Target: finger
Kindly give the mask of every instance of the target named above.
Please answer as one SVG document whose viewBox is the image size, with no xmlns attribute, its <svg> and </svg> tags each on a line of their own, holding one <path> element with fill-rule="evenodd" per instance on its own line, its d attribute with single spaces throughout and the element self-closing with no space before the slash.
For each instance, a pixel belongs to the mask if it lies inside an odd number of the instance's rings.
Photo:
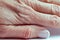
<svg viewBox="0 0 60 40">
<path fill-rule="evenodd" d="M 55 4 L 60 5 L 60 0 L 39 0 L 41 1 L 49 3 L 51 3 Z"/>
<path fill-rule="evenodd" d="M 40 27 L 42 26 L 29 25 L 24 25 L 20 26 L 0 26 L 1 27 L 0 30 L 0 38 L 10 38 L 8 37 L 15 38 L 13 37 L 18 38 L 38 38 L 36 37 L 43 38 L 48 38 L 50 35 L 49 31 L 44 28 Z"/>
<path fill-rule="evenodd" d="M 60 16 L 60 6 L 52 4 L 42 2 L 34 0 L 33 1 L 31 0 L 27 0 L 29 1 L 24 1 L 26 4 L 30 6 L 34 9 L 39 12 L 43 12 L 44 13 L 56 15 Z"/>
</svg>

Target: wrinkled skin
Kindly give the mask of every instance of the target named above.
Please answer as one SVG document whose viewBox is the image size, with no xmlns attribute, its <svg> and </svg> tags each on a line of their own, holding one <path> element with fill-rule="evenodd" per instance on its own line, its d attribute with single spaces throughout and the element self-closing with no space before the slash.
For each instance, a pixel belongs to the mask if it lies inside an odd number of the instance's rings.
<svg viewBox="0 0 60 40">
<path fill-rule="evenodd" d="M 59 3 L 58 3 L 55 1 L 56 3 L 53 2 L 52 4 L 49 4 L 44 2 L 48 2 L 48 1 L 42 0 L 43 2 L 41 2 L 37 0 L 33 0 L 33 1 L 32 0 L 0 0 L 0 37 L 22 37 L 22 38 L 33 38 L 33 37 L 39 37 L 38 35 L 40 31 L 42 31 L 42 30 L 47 30 L 44 28 L 43 27 L 53 27 L 53 28 L 60 28 L 60 13 L 59 10 L 60 10 L 60 6 L 59 6 Z M 43 38 L 46 38 L 46 37 L 43 37 Z M 56 9 L 58 10 L 56 11 Z M 51 6 L 53 6 L 51 7 Z M 59 13 L 57 14 L 57 13 Z M 54 14 L 52 15 L 52 14 Z M 17 26 L 17 25 L 19 25 Z M 31 26 L 31 25 L 33 25 Z M 42 27 L 42 26 L 44 26 Z M 36 33 L 34 34 L 34 33 Z M 57 0 L 58 1 L 58 0 Z M 51 3 L 51 2 L 50 2 Z M 54 5 L 53 5 L 54 4 Z M 56 4 L 56 5 L 55 4 Z M 58 5 L 57 4 L 58 4 Z M 48 8 L 47 8 L 48 7 Z M 59 15 L 58 15 L 59 14 Z M 26 25 L 27 25 L 27 26 Z M 39 26 L 38 26 L 39 25 Z M 10 34 L 10 35 L 9 35 Z"/>
</svg>

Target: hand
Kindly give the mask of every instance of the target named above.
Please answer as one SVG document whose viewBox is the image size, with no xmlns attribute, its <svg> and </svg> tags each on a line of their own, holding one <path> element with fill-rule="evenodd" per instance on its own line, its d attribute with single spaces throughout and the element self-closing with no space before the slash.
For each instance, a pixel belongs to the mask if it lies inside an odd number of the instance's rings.
<svg viewBox="0 0 60 40">
<path fill-rule="evenodd" d="M 54 10 L 52 11 L 52 9 L 51 8 L 47 8 L 47 7 L 50 7 L 53 6 L 52 8 L 54 9 L 55 6 L 59 8 L 59 6 L 57 5 L 58 6 L 54 5 L 54 6 L 52 4 L 46 3 L 37 0 L 33 0 L 33 1 L 29 0 L 28 1 L 23 1 L 23 2 L 20 0 L 19 1 L 14 1 L 14 0 L 2 0 L 2 1 L 0 1 L 0 14 L 1 16 L 0 16 L 0 20 L 1 21 L 0 24 L 1 24 L 1 37 L 23 37 L 23 38 L 34 38 L 34 37 L 41 37 L 41 38 L 46 38 L 49 37 L 49 33 L 48 30 L 45 29 L 45 28 L 42 28 L 42 26 L 40 26 L 40 25 L 43 25 L 43 27 L 54 27 L 54 28 L 59 28 L 60 27 L 60 21 L 59 20 L 60 20 L 60 18 L 59 15 L 56 14 L 54 14 L 55 11 Z M 19 26 L 15 26 L 19 24 Z M 46 13 L 49 13 L 49 14 L 46 14 Z M 51 15 L 51 14 L 54 14 L 54 15 Z M 21 26 L 23 24 L 23 27 Z M 27 24 L 27 25 L 24 25 L 24 24 Z M 42 34 L 45 36 L 42 36 Z M 31 3 L 29 3 L 30 1 Z M 60 11 L 58 10 L 58 12 Z M 2 25 L 3 23 L 4 25 Z M 8 27 L 7 25 L 9 25 Z M 37 25 L 39 25 L 38 27 Z M 3 30 L 4 28 L 5 30 Z M 39 34 L 41 35 L 39 36 Z M 48 5 L 45 5 L 48 4 Z M 44 4 L 42 5 L 42 4 Z M 50 13 L 52 13 L 50 14 Z M 34 24 L 32 25 L 32 24 Z M 17 30 L 15 31 L 15 30 Z M 24 30 L 26 30 L 24 31 Z M 45 31 L 45 30 L 47 30 Z M 34 34 L 34 33 L 36 33 Z M 21 34 L 19 35 L 19 34 Z M 35 2 L 36 1 L 36 2 Z M 28 3 L 27 2 L 28 2 Z M 36 5 L 37 5 L 37 6 Z M 54 12 L 53 11 L 54 11 Z M 28 25 L 29 24 L 29 25 Z M 33 29 L 34 29 L 34 30 Z M 43 33 L 42 33 L 43 32 Z M 42 34 L 41 33 L 42 33 Z M 43 33 L 44 33 L 44 34 Z M 9 34 L 10 34 L 10 35 Z"/>
<path fill-rule="evenodd" d="M 23 0 L 23 2 L 33 8 L 34 10 L 36 10 L 36 12 L 39 12 L 39 13 L 35 13 L 35 14 L 38 14 L 38 16 L 37 16 L 40 19 L 38 20 L 39 22 L 37 24 L 43 25 L 48 27 L 53 27 L 53 28 L 60 28 L 60 11 L 59 10 L 60 10 L 60 5 L 59 4 L 60 1 L 59 0 L 49 0 L 49 1 L 48 0 L 40 0 L 39 2 L 38 0 L 33 0 L 33 1 L 32 0 L 29 0 L 27 1 L 27 0 Z M 42 2 L 42 1 L 44 1 Z M 50 2 L 51 1 L 51 2 Z M 47 3 L 46 3 L 47 2 Z"/>
</svg>

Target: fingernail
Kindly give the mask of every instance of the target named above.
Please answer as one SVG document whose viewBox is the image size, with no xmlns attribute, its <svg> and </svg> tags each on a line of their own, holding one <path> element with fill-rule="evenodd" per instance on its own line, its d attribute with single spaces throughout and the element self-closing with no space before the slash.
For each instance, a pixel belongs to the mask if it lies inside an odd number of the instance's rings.
<svg viewBox="0 0 60 40">
<path fill-rule="evenodd" d="M 40 31 L 39 36 L 39 37 L 44 38 L 49 38 L 50 36 L 50 32 L 47 30 L 42 30 L 44 31 Z"/>
</svg>

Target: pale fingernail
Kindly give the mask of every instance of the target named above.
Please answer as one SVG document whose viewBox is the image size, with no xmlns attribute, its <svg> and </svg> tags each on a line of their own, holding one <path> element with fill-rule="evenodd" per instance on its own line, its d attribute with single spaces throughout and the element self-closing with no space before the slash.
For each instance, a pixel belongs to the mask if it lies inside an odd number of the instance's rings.
<svg viewBox="0 0 60 40">
<path fill-rule="evenodd" d="M 47 30 L 42 30 L 44 31 L 40 31 L 39 36 L 39 37 L 43 38 L 47 38 L 50 37 L 50 32 Z"/>
</svg>

